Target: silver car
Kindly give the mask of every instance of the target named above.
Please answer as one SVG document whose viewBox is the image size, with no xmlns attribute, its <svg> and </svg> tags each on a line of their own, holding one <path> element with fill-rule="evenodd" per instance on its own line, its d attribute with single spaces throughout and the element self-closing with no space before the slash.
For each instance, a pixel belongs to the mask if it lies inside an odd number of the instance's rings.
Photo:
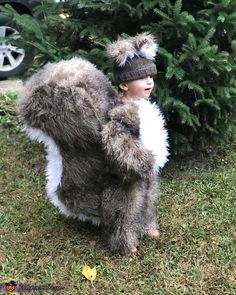
<svg viewBox="0 0 236 295">
<path fill-rule="evenodd" d="M 28 57 L 26 54 L 24 49 L 18 48 L 9 42 L 4 41 L 3 38 L 8 37 L 18 38 L 19 34 L 18 30 L 11 24 L 11 19 L 0 12 L 0 79 L 7 78 L 11 76 L 21 74 L 27 67 L 28 62 Z M 9 4 L 20 14 L 26 14 L 33 15 L 33 7 L 41 1 L 36 2 L 31 0 L 30 1 L 20 0 L 10 0 L 8 1 L 4 0 L 0 0 L 0 5 Z"/>
</svg>

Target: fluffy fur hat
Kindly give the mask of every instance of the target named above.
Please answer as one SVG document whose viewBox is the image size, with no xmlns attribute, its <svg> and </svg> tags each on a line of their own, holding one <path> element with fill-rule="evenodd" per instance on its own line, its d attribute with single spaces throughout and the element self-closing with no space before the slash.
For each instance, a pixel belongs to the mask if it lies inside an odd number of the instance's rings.
<svg viewBox="0 0 236 295">
<path fill-rule="evenodd" d="M 157 48 L 158 47 L 152 35 L 146 32 L 132 37 L 123 38 L 119 37 L 118 40 L 112 43 L 107 46 L 107 54 L 113 65 L 113 69 L 114 79 L 117 84 L 133 80 L 142 78 L 150 75 L 151 76 L 155 75 L 157 72 L 155 63 L 153 61 L 155 59 Z"/>
</svg>

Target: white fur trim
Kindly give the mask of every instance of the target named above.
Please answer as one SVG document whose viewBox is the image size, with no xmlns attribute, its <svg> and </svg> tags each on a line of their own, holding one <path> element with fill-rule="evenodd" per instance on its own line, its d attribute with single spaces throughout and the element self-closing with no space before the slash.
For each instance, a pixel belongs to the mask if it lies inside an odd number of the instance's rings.
<svg viewBox="0 0 236 295">
<path fill-rule="evenodd" d="M 78 219 L 84 222 L 85 221 L 90 221 L 92 224 L 97 226 L 101 224 L 101 219 L 98 217 L 94 217 L 88 216 L 84 214 L 80 213 L 82 214 L 78 214 L 77 217 Z"/>
<path fill-rule="evenodd" d="M 149 44 L 144 44 L 140 49 L 138 52 L 139 55 L 147 59 L 154 60 L 156 55 L 156 52 L 158 48 L 158 46 L 155 42 L 151 47 Z"/>
<path fill-rule="evenodd" d="M 141 50 L 135 51 L 125 51 L 125 53 L 123 55 L 121 60 L 119 61 L 118 66 L 122 67 L 123 66 L 126 64 L 128 58 L 129 59 L 133 59 L 135 55 L 136 56 L 140 56 L 143 57 L 147 59 L 154 60 L 156 55 L 156 53 L 158 46 L 155 42 L 154 44 L 150 46 L 149 44 L 145 44 L 139 49 Z"/>
<path fill-rule="evenodd" d="M 62 214 L 63 214 L 67 217 L 73 215 L 65 206 L 59 199 L 56 193 L 57 188 L 60 184 L 63 169 L 62 166 L 62 158 L 59 150 L 54 140 L 39 129 L 29 127 L 25 125 L 23 130 L 31 139 L 44 144 L 47 154 L 46 159 L 47 157 L 46 175 L 47 183 L 46 188 L 47 194 L 52 204 L 58 208 Z"/>
<path fill-rule="evenodd" d="M 94 217 L 83 214 L 75 214 L 68 210 L 64 204 L 60 200 L 57 195 L 56 191 L 60 185 L 63 169 L 62 161 L 62 157 L 59 149 L 54 140 L 49 136 L 45 134 L 42 130 L 34 128 L 29 127 L 25 124 L 23 130 L 29 137 L 29 138 L 38 142 L 44 144 L 47 153 L 46 160 L 47 158 L 46 175 L 47 183 L 46 188 L 47 194 L 52 204 L 59 209 L 60 212 L 67 217 L 77 218 L 82 221 L 90 221 L 93 225 L 98 225 L 102 222 L 99 217 Z"/>
<path fill-rule="evenodd" d="M 168 160 L 168 154 L 169 156 L 168 147 L 168 140 L 167 142 L 168 136 L 167 131 L 164 126 L 165 122 L 163 117 L 158 107 L 155 103 L 151 103 L 145 99 L 141 99 L 134 102 L 139 106 L 140 130 L 140 134 L 141 140 L 144 146 L 147 150 L 151 151 L 155 159 L 155 166 L 154 168 L 157 173 L 160 168 L 164 167 L 165 164 Z"/>
<path fill-rule="evenodd" d="M 137 56 L 136 52 L 130 51 L 125 51 L 125 52 L 122 57 L 122 58 L 118 65 L 120 66 L 124 66 L 128 58 L 132 59 L 136 54 Z"/>
</svg>

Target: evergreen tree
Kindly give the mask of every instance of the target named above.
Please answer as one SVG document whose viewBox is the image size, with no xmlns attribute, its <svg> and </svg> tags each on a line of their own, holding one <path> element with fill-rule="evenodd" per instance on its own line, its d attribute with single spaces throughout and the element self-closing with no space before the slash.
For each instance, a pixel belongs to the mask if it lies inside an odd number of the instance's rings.
<svg viewBox="0 0 236 295">
<path fill-rule="evenodd" d="M 18 45 L 28 47 L 35 52 L 34 67 L 38 68 L 48 61 L 55 61 L 76 56 L 84 57 L 94 63 L 111 78 L 110 70 L 104 50 L 107 43 L 117 38 L 118 35 L 133 35 L 142 31 L 150 31 L 156 38 L 160 46 L 157 60 L 158 74 L 155 80 L 156 85 L 152 97 L 161 107 L 167 119 L 171 140 L 171 144 L 175 153 L 189 151 L 197 145 L 200 146 L 213 139 L 217 142 L 231 134 L 235 125 L 236 105 L 236 80 L 235 76 L 236 68 L 235 62 L 236 56 L 236 2 L 232 0 L 198 0 L 194 1 L 170 0 L 153 0 L 147 1 L 125 0 L 65 0 L 58 3 L 43 0 L 43 5 L 38 7 L 36 13 L 44 15 L 44 20 L 38 21 L 28 16 L 20 16 L 10 7 L 1 9 L 7 14 L 11 16 L 21 29 L 22 38 L 16 41 Z"/>
</svg>

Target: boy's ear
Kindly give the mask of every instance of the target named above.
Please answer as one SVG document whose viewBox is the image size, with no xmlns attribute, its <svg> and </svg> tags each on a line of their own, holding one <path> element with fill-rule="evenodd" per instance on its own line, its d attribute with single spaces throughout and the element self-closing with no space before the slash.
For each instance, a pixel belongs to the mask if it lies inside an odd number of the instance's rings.
<svg viewBox="0 0 236 295">
<path fill-rule="evenodd" d="M 120 89 L 124 91 L 127 91 L 128 89 L 128 87 L 126 83 L 120 83 L 119 86 Z"/>
</svg>

